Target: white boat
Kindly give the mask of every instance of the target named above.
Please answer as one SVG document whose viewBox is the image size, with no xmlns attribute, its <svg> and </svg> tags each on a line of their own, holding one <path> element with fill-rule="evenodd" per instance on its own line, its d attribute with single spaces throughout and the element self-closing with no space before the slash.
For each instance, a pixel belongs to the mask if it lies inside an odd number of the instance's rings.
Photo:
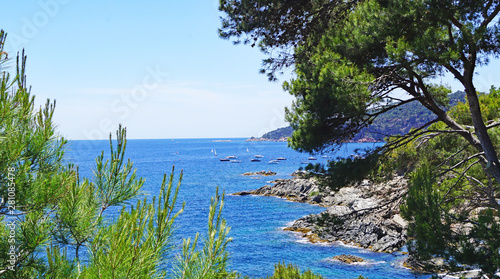
<svg viewBox="0 0 500 279">
<path fill-rule="evenodd" d="M 249 152 L 248 148 L 247 147 L 246 152 Z"/>
<path fill-rule="evenodd" d="M 262 158 L 265 156 L 259 155 L 254 155 L 255 158 Z"/>
<path fill-rule="evenodd" d="M 230 160 L 231 163 L 241 163 L 241 161 L 239 160 Z"/>
<path fill-rule="evenodd" d="M 227 156 L 226 158 L 231 159 L 237 159 L 237 156 L 233 155 L 229 155 L 231 156 Z"/>
<path fill-rule="evenodd" d="M 261 159 L 254 158 L 254 159 L 249 160 L 252 162 L 261 162 Z"/>
<path fill-rule="evenodd" d="M 282 157 L 278 157 L 276 160 L 280 161 L 283 160 L 288 160 L 286 158 Z"/>
<path fill-rule="evenodd" d="M 214 148 L 214 156 L 217 156 L 216 150 Z"/>
<path fill-rule="evenodd" d="M 272 160 L 267 163 L 272 164 L 277 164 L 280 162 L 276 160 Z"/>
</svg>

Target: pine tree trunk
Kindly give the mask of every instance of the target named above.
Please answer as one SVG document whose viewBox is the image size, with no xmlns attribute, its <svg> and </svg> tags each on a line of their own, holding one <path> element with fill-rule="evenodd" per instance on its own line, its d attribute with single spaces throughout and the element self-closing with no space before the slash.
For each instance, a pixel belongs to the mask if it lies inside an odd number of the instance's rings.
<svg viewBox="0 0 500 279">
<path fill-rule="evenodd" d="M 486 169 L 495 179 L 500 184 L 500 165 L 497 154 L 495 148 L 487 131 L 486 125 L 483 120 L 479 102 L 477 94 L 471 78 L 468 78 L 469 75 L 465 74 L 465 80 L 464 84 L 467 98 L 474 128 L 475 129 L 475 133 L 479 140 L 487 161 Z"/>
</svg>

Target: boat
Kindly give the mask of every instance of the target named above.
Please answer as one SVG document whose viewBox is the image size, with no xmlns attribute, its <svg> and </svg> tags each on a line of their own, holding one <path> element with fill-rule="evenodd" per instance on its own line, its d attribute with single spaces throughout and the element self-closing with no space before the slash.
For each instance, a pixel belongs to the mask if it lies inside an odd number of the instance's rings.
<svg viewBox="0 0 500 279">
<path fill-rule="evenodd" d="M 276 160 L 272 160 L 267 163 L 272 164 L 277 164 L 280 162 Z"/>
<path fill-rule="evenodd" d="M 309 157 L 308 160 L 317 160 L 317 158 L 315 157 Z"/>
<path fill-rule="evenodd" d="M 249 152 L 248 148 L 247 147 L 246 152 Z"/>
<path fill-rule="evenodd" d="M 231 161 L 229 159 L 225 158 L 219 158 L 220 161 Z"/>
<path fill-rule="evenodd" d="M 231 163 L 241 163 L 241 161 L 239 160 L 230 160 Z"/>
<path fill-rule="evenodd" d="M 237 156 L 233 155 L 229 155 L 231 156 L 228 156 L 225 158 L 230 159 L 237 159 Z"/>
<path fill-rule="evenodd" d="M 309 162 L 305 161 L 301 161 L 300 165 L 301 164 L 309 164 Z"/>
<path fill-rule="evenodd" d="M 323 155 L 322 158 L 329 158 L 331 156 L 325 155 Z"/>
<path fill-rule="evenodd" d="M 254 155 L 255 158 L 262 158 L 265 156 L 259 155 Z"/>
<path fill-rule="evenodd" d="M 288 160 L 286 158 L 282 157 L 278 157 L 276 160 L 280 161 L 283 160 Z"/>
<path fill-rule="evenodd" d="M 214 156 L 217 156 L 216 150 L 214 148 Z"/>
<path fill-rule="evenodd" d="M 249 160 L 252 162 L 261 162 L 261 159 L 254 158 L 254 159 Z"/>
</svg>

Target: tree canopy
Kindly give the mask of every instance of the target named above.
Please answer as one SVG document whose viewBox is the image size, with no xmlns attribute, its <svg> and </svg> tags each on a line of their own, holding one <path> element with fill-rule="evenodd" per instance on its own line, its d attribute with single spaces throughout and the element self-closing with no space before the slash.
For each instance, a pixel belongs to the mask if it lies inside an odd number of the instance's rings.
<svg viewBox="0 0 500 279">
<path fill-rule="evenodd" d="M 405 210 L 416 241 L 425 244 L 427 240 L 431 245 L 415 245 L 413 250 L 423 255 L 427 252 L 471 264 L 480 264 L 490 276 L 498 269 L 498 236 L 487 235 L 485 228 L 495 229 L 499 226 L 500 166 L 498 158 L 498 132 L 499 120 L 496 87 L 483 95 L 476 90 L 476 70 L 500 55 L 500 28 L 498 18 L 500 3 L 494 0 L 365 0 L 351 1 L 221 0 L 220 9 L 224 14 L 220 31 L 221 36 L 259 46 L 269 57 L 264 63 L 264 70 L 272 79 L 281 68 L 292 67 L 295 76 L 284 84 L 284 89 L 295 97 L 295 101 L 286 111 L 286 117 L 294 130 L 289 145 L 299 151 L 312 152 L 333 149 L 346 142 L 385 113 L 400 108 L 409 103 L 418 102 L 433 114 L 431 119 L 405 134 L 388 137 L 384 151 L 388 154 L 385 158 L 401 169 L 415 173 L 409 187 L 416 190 L 408 191 Z M 450 88 L 435 82 L 447 73 L 452 76 L 461 84 L 467 100 L 452 110 L 448 108 Z M 441 230 L 441 246 L 432 244 L 436 235 L 430 230 Z M 426 170 L 418 155 L 432 162 Z M 475 260 L 466 254 L 477 256 Z M 420 208 L 428 209 L 425 213 Z"/>
<path fill-rule="evenodd" d="M 280 1 L 235 0 L 220 2 L 220 9 L 227 15 L 222 18 L 221 36 L 258 45 L 272 56 L 265 62 L 273 69 L 294 65 L 296 78 L 284 84 L 285 89 L 297 98 L 286 114 L 295 131 L 290 144 L 297 149 L 307 151 L 318 151 L 347 141 L 357 132 L 368 125 L 380 114 L 409 102 L 419 102 L 431 111 L 454 132 L 463 137 L 480 152 L 484 152 L 482 158 L 490 173 L 500 181 L 500 163 L 487 131 L 497 125 L 486 125 L 483 121 L 474 82 L 475 68 L 485 64 L 500 51 L 498 23 L 494 20 L 500 11 L 500 4 L 495 1 L 439 1 L 427 0 L 411 1 L 407 0 L 361 1 Z M 462 85 L 467 97 L 473 128 L 460 125 L 446 113 L 445 107 L 448 90 L 445 86 L 433 84 L 434 79 L 450 72 Z M 407 93 L 408 98 L 403 100 L 395 97 L 392 93 L 397 90 Z"/>
</svg>

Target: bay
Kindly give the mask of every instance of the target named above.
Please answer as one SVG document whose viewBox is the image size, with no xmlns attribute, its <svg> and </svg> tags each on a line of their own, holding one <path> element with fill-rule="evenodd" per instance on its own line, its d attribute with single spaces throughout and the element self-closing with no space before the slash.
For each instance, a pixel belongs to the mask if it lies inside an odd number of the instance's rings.
<svg viewBox="0 0 500 279">
<path fill-rule="evenodd" d="M 287 178 L 305 162 L 313 162 L 324 163 L 337 157 L 345 157 L 354 154 L 356 149 L 374 148 L 377 144 L 367 143 L 355 143 L 349 144 L 324 159 L 320 154 L 315 161 L 308 160 L 309 154 L 299 153 L 291 149 L 283 142 L 249 142 L 244 139 L 163 139 L 159 140 L 128 140 L 126 155 L 133 162 L 139 176 L 147 179 L 143 190 L 148 199 L 158 194 L 164 173 L 170 175 L 173 166 L 175 166 L 175 181 L 183 171 L 183 177 L 179 195 L 179 202 L 185 202 L 185 210 L 177 220 L 176 238 L 194 237 L 197 231 L 202 234 L 206 231 L 208 211 L 210 199 L 215 193 L 217 187 L 226 193 L 223 215 L 231 229 L 230 235 L 233 239 L 228 248 L 231 255 L 230 268 L 252 277 L 264 277 L 272 273 L 274 265 L 279 262 L 292 263 L 304 270 L 309 269 L 328 278 L 357 278 L 360 274 L 371 279 L 394 278 L 429 278 L 414 273 L 401 266 L 405 256 L 398 253 L 392 254 L 378 253 L 340 244 L 312 244 L 305 241 L 296 234 L 281 230 L 293 221 L 306 215 L 321 212 L 325 209 L 318 206 L 293 202 L 278 198 L 254 196 L 233 196 L 228 194 L 240 191 L 256 189 L 278 178 Z M 92 177 L 92 171 L 95 167 L 95 158 L 104 150 L 104 154 L 109 156 L 109 141 L 70 141 L 67 155 L 69 161 L 79 166 L 81 177 Z M 346 265 L 330 260 L 334 255 L 348 254 L 360 256 L 368 262 L 361 265 Z M 275 171 L 277 176 L 263 177 L 242 175 L 244 172 Z M 218 159 L 228 156 L 236 156 L 239 163 L 222 162 Z M 113 208 L 107 213 L 107 218 L 116 218 L 119 208 Z M 263 155 L 261 162 L 250 162 L 255 155 Z M 276 165 L 268 162 L 279 157 L 286 157 Z"/>
</svg>

